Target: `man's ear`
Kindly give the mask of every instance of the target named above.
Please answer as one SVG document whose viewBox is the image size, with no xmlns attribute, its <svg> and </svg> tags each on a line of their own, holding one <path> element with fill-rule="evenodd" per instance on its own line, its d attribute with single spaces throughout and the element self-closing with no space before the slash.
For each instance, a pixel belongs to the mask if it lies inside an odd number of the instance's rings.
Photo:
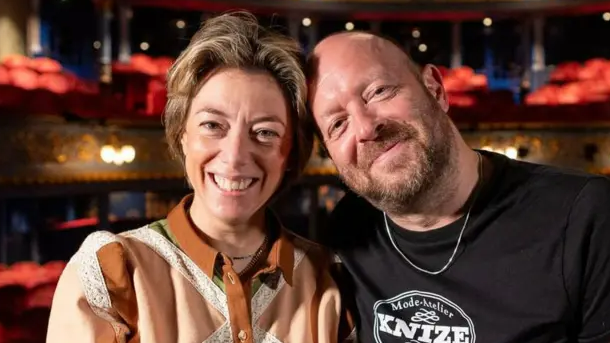
<svg viewBox="0 0 610 343">
<path fill-rule="evenodd" d="M 447 94 L 444 88 L 442 81 L 442 76 L 439 70 L 435 66 L 428 64 L 423 67 L 422 72 L 422 80 L 426 88 L 439 104 L 442 110 L 446 113 L 449 111 L 449 106 Z"/>
</svg>

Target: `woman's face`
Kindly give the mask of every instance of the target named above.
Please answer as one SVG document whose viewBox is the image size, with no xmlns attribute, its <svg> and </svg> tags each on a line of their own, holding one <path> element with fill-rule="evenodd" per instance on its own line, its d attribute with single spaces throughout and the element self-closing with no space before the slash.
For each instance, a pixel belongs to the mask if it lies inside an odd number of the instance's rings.
<svg viewBox="0 0 610 343">
<path fill-rule="evenodd" d="M 270 74 L 259 71 L 246 71 L 238 69 L 222 69 L 210 75 L 192 101 L 181 143 L 185 159 L 185 165 L 187 176 L 194 189 L 195 197 L 193 205 L 197 211 L 202 211 L 227 223 L 245 223 L 268 201 L 281 183 L 291 148 L 292 134 L 288 104 L 279 85 Z"/>
</svg>

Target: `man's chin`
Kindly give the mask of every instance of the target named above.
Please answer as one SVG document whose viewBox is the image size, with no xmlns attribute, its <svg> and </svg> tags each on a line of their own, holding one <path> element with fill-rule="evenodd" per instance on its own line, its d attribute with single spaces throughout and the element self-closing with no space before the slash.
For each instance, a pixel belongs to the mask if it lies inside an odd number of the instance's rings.
<svg viewBox="0 0 610 343">
<path fill-rule="evenodd" d="M 370 183 L 379 187 L 386 187 L 393 188 L 393 186 L 397 186 L 404 184 L 406 180 L 412 179 L 413 177 L 412 173 L 404 168 L 397 168 L 392 170 L 373 170 L 368 176 Z"/>
<path fill-rule="evenodd" d="M 409 203 L 411 203 L 416 194 L 420 191 L 420 185 L 417 183 L 413 183 L 415 176 L 412 176 L 405 172 L 397 174 L 393 173 L 371 173 L 365 180 L 343 179 L 344 183 L 353 191 L 357 194 L 368 200 L 372 205 L 381 210 L 388 212 L 394 212 L 398 208 L 402 208 Z"/>
</svg>

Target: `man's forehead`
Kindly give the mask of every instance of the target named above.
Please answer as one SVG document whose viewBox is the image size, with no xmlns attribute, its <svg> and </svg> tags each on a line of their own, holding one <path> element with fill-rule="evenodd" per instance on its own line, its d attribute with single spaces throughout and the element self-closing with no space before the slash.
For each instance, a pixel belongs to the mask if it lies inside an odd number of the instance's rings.
<svg viewBox="0 0 610 343">
<path fill-rule="evenodd" d="M 369 44 L 374 40 L 380 38 L 368 33 L 358 32 L 349 32 L 347 33 L 342 33 L 333 35 L 326 38 L 316 45 L 314 49 L 314 54 L 318 54 L 323 53 L 329 50 L 332 51 L 337 49 L 341 49 L 352 46 L 356 45 Z"/>
<path fill-rule="evenodd" d="M 329 37 L 324 40 L 315 48 L 312 56 L 315 62 L 313 67 L 314 75 L 321 77 L 325 73 L 333 72 L 343 66 L 348 67 L 354 66 L 363 67 L 373 67 L 377 65 L 384 65 L 388 68 L 394 68 L 404 66 L 408 63 L 406 54 L 399 48 L 395 44 L 384 39 L 370 34 L 362 33 L 363 34 L 355 33 L 351 34 L 340 34 L 335 37 Z"/>
<path fill-rule="evenodd" d="M 374 43 L 372 37 L 367 36 L 359 38 L 349 36 L 351 37 L 342 39 L 339 37 L 333 39 L 334 37 L 329 38 L 325 41 L 321 42 L 315 49 L 313 54 L 315 59 L 318 61 L 318 70 L 326 68 L 330 65 L 332 68 L 335 64 L 339 64 L 356 60 L 369 59 L 373 56 L 377 49 L 373 48 Z"/>
<path fill-rule="evenodd" d="M 391 59 L 378 55 L 361 52 L 359 54 L 347 56 L 342 56 L 332 59 L 321 59 L 317 66 L 315 76 L 312 80 L 312 86 L 319 87 L 325 84 L 332 83 L 352 83 L 356 82 L 360 83 L 382 78 L 385 79 L 399 75 L 402 68 L 407 68 L 407 66 L 401 63 L 397 63 Z"/>
<path fill-rule="evenodd" d="M 347 66 L 344 64 L 338 64 L 330 66 L 320 72 L 314 82 L 313 86 L 317 88 L 331 87 L 337 90 L 346 91 L 354 87 L 359 88 L 376 80 L 382 79 L 386 80 L 395 77 L 397 73 L 390 73 L 391 69 L 380 63 L 360 63 Z"/>
</svg>

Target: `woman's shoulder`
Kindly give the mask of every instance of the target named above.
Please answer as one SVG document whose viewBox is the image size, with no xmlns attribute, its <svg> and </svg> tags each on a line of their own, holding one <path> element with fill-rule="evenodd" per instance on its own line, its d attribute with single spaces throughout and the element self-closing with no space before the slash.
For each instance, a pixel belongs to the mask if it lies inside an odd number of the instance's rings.
<svg viewBox="0 0 610 343">
<path fill-rule="evenodd" d="M 167 226 L 167 222 L 164 218 L 163 220 L 156 221 L 135 229 L 119 233 L 115 233 L 105 230 L 100 230 L 89 234 L 82 243 L 75 254 L 71 258 L 70 263 L 87 264 L 89 260 L 110 259 L 115 259 L 115 255 L 121 255 L 122 259 L 126 257 L 125 251 L 129 249 L 133 244 L 133 240 L 145 236 L 155 236 L 162 239 L 171 240 L 172 236 Z"/>
</svg>

